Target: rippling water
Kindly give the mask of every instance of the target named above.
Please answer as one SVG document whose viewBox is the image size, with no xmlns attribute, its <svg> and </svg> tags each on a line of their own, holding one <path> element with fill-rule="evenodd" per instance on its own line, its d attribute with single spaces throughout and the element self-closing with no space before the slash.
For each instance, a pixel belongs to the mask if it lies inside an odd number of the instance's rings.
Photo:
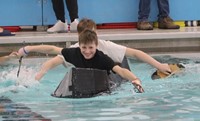
<svg viewBox="0 0 200 121">
<path fill-rule="evenodd" d="M 184 71 L 169 78 L 154 80 L 151 79 L 151 75 L 155 70 L 151 66 L 133 59 L 129 59 L 131 69 L 142 81 L 143 86 L 146 92 L 142 94 L 135 93 L 131 84 L 127 82 L 123 84 L 109 95 L 104 95 L 92 98 L 78 99 L 71 99 L 55 98 L 50 96 L 57 86 L 67 70 L 61 66 L 52 70 L 42 79 L 40 83 L 34 80 L 35 72 L 36 74 L 42 63 L 41 59 L 37 64 L 36 62 L 29 64 L 30 60 L 23 60 L 23 62 L 19 78 L 16 75 L 18 68 L 18 64 L 16 63 L 9 65 L 1 66 L 0 71 L 0 120 L 20 120 L 18 119 L 49 121 L 47 120 L 60 121 L 121 121 L 171 121 L 182 121 L 184 120 L 189 121 L 200 120 L 200 106 L 200 62 L 198 58 L 189 59 L 181 58 L 177 58 L 169 56 L 155 56 L 155 58 L 162 62 L 177 63 L 182 63 L 186 68 Z"/>
</svg>

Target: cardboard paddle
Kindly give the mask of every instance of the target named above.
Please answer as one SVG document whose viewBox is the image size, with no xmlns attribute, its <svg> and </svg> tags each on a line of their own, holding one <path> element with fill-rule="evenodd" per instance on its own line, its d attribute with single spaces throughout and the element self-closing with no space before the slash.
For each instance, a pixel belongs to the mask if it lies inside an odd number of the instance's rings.
<svg viewBox="0 0 200 121">
<path fill-rule="evenodd" d="M 165 74 L 158 70 L 157 70 L 153 73 L 151 77 L 152 79 L 152 80 L 164 78 L 171 76 L 179 72 L 185 68 L 182 64 L 169 64 L 170 70 L 171 68 L 171 73 L 169 75 Z"/>
</svg>

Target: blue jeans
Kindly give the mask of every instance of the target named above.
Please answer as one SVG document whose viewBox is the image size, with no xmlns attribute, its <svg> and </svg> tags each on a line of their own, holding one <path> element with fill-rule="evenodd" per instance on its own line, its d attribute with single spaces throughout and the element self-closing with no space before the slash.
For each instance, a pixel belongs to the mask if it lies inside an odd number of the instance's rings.
<svg viewBox="0 0 200 121">
<path fill-rule="evenodd" d="M 139 10 L 138 12 L 139 16 L 138 17 L 138 21 L 148 21 L 149 14 L 150 12 L 150 8 L 151 0 L 140 0 L 139 6 Z M 169 1 L 167 0 L 157 0 L 158 8 L 159 12 L 158 16 L 158 20 L 160 18 L 167 17 L 169 14 Z"/>
</svg>

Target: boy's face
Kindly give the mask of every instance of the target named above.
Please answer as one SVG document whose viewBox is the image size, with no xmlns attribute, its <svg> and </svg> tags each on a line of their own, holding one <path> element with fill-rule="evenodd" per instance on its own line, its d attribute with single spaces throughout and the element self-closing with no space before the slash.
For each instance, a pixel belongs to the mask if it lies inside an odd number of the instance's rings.
<svg viewBox="0 0 200 121">
<path fill-rule="evenodd" d="M 85 59 L 89 59 L 93 58 L 96 52 L 97 47 L 94 41 L 93 43 L 87 44 L 81 44 L 79 45 L 81 52 Z"/>
</svg>

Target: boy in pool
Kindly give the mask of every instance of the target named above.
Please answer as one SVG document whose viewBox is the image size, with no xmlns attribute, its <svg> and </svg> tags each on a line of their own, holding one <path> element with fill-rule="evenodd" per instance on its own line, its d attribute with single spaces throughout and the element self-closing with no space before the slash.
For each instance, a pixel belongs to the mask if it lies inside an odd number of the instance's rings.
<svg viewBox="0 0 200 121">
<path fill-rule="evenodd" d="M 108 74 L 112 71 L 119 75 L 123 78 L 127 80 L 130 80 L 135 87 L 136 87 L 139 92 L 144 92 L 143 88 L 142 88 L 140 80 L 132 73 L 127 69 L 123 68 L 122 68 L 118 65 L 115 64 L 114 61 L 102 52 L 97 49 L 98 41 L 97 34 L 93 30 L 85 29 L 79 36 L 79 47 L 73 48 L 65 48 L 61 50 L 60 51 L 65 60 L 66 61 L 74 65 L 75 67 L 80 68 L 91 68 L 95 69 L 106 70 Z M 63 59 L 58 56 L 44 63 L 41 69 L 36 77 L 36 79 L 40 79 L 46 72 L 57 64 L 59 63 L 57 62 L 63 63 Z"/>
<path fill-rule="evenodd" d="M 0 57 L 0 64 L 1 64 L 11 59 L 17 58 L 18 57 L 18 53 L 17 52 L 13 52 L 8 55 Z"/>
<path fill-rule="evenodd" d="M 122 63 L 122 61 L 124 57 L 125 56 L 134 58 L 134 57 L 139 59 L 140 60 L 149 64 L 156 68 L 160 71 L 168 75 L 171 71 L 168 64 L 162 63 L 159 62 L 147 54 L 142 51 L 136 49 L 130 48 L 120 45 L 114 43 L 110 41 L 100 40 L 99 38 L 97 49 L 101 51 L 105 54 L 109 56 L 114 62 L 118 63 Z M 27 46 L 22 48 L 18 51 L 20 56 L 24 56 L 28 54 L 30 52 L 35 52 L 51 54 L 60 54 L 60 51 L 64 48 L 48 45 L 38 45 L 34 46 Z M 90 29 L 96 31 L 96 25 L 94 21 L 90 19 L 85 18 L 80 21 L 77 27 L 78 34 L 80 34 L 83 30 L 88 29 Z M 76 43 L 76 44 L 69 46 L 72 47 L 78 47 L 80 43 Z M 59 62 L 58 64 L 55 65 L 59 65 Z"/>
</svg>

